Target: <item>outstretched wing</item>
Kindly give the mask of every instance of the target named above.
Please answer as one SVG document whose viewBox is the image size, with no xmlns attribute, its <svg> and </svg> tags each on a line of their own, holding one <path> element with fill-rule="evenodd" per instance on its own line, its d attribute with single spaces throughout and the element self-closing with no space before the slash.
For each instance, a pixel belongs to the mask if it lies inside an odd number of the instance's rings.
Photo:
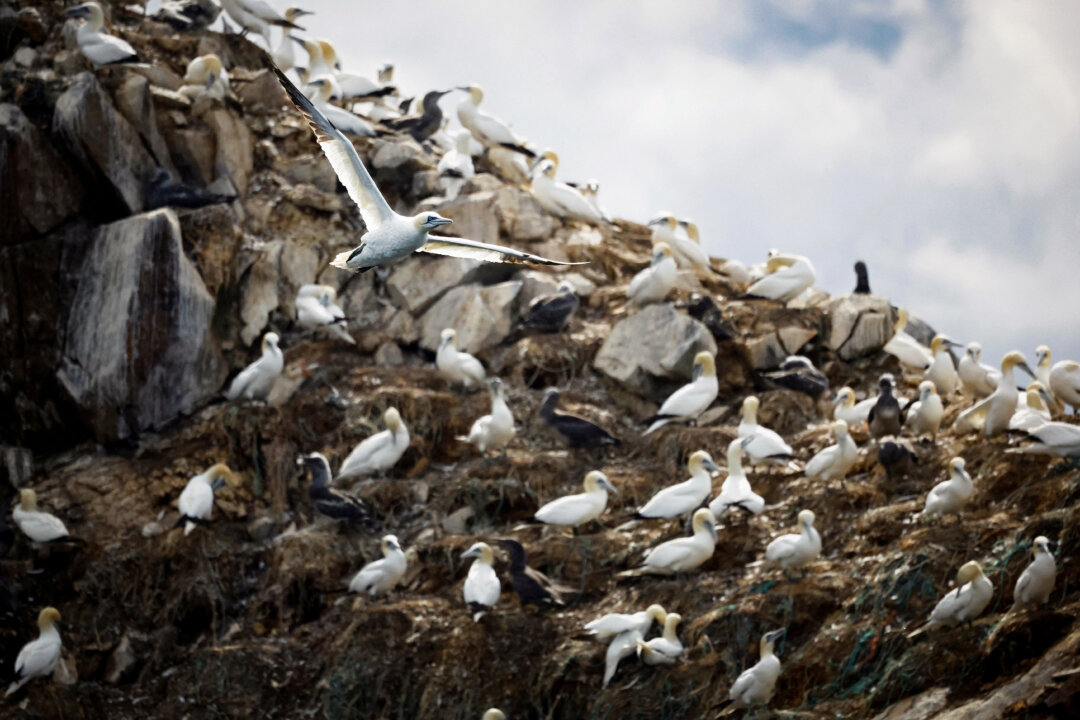
<svg viewBox="0 0 1080 720">
<path fill-rule="evenodd" d="M 571 265 L 588 264 L 585 262 L 569 262 L 553 260 L 515 249 L 461 238 L 440 236 L 429 236 L 429 241 L 417 250 L 424 252 L 490 262 L 500 262 L 551 265 Z"/>
<path fill-rule="evenodd" d="M 317 140 L 339 179 L 359 208 L 366 227 L 370 231 L 375 229 L 395 215 L 385 200 L 352 144 L 277 67 L 270 64 L 290 99 L 308 122 Z"/>
</svg>

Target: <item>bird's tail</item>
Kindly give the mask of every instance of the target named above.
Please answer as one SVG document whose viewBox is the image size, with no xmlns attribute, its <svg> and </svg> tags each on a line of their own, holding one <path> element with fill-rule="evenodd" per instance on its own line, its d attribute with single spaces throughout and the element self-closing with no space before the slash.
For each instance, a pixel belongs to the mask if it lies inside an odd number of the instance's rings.
<svg viewBox="0 0 1080 720">
<path fill-rule="evenodd" d="M 22 679 L 12 682 L 5 693 L 5 697 L 9 696 L 13 694 L 18 691 L 28 678 L 22 678 Z"/>
<path fill-rule="evenodd" d="M 672 421 L 673 417 L 669 416 L 658 415 L 646 419 L 644 422 L 651 423 L 647 430 L 643 434 L 643 436 L 650 434 Z"/>
<path fill-rule="evenodd" d="M 188 520 L 184 526 L 184 535 L 186 536 L 190 534 L 196 527 L 195 523 Z"/>
<path fill-rule="evenodd" d="M 331 261 L 331 265 L 338 268 L 351 271 L 353 268 L 349 267 L 347 263 L 353 252 L 352 250 L 340 253 Z"/>
</svg>

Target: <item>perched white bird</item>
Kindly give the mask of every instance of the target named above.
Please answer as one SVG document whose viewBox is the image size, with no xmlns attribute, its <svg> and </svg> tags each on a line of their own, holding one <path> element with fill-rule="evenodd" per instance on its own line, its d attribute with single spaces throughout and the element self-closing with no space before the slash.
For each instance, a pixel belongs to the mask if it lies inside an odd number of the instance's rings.
<svg viewBox="0 0 1080 720">
<path fill-rule="evenodd" d="M 178 90 L 181 94 L 193 99 L 199 96 L 205 95 L 209 97 L 220 99 L 224 98 L 230 91 L 229 76 L 218 56 L 214 54 L 208 54 L 194 58 L 189 62 L 183 80 L 183 84 Z"/>
<path fill-rule="evenodd" d="M 720 493 L 709 505 L 710 510 L 716 518 L 720 518 L 727 509 L 735 507 L 740 508 L 755 515 L 760 514 L 764 508 L 764 499 L 753 491 L 747 478 L 741 462 L 743 447 L 750 438 L 730 440 L 727 453 L 728 476 L 723 481 Z"/>
<path fill-rule="evenodd" d="M 473 136 L 486 147 L 499 146 L 519 151 L 527 150 L 527 141 L 516 134 L 507 123 L 479 109 L 484 96 L 482 89 L 477 84 L 458 88 L 468 93 L 469 97 L 458 104 L 457 113 L 461 125 L 470 131 Z"/>
<path fill-rule="evenodd" d="M 323 53 L 324 62 L 332 69 L 343 99 L 348 100 L 381 98 L 393 94 L 397 89 L 391 85 L 382 84 L 360 75 L 342 72 L 340 60 L 333 45 L 327 40 L 319 40 L 318 42 Z"/>
<path fill-rule="evenodd" d="M 925 347 L 906 332 L 907 314 L 905 310 L 899 308 L 898 317 L 894 325 L 894 335 L 883 347 L 884 351 L 894 356 L 905 366 L 921 370 L 925 370 L 930 367 L 934 357 L 929 348 Z"/>
<path fill-rule="evenodd" d="M 386 429 L 370 436 L 358 444 L 348 455 L 340 468 L 337 479 L 365 476 L 384 473 L 393 467 L 402 457 L 410 444 L 410 435 L 396 408 L 390 407 L 385 410 L 383 417 Z"/>
<path fill-rule="evenodd" d="M 450 383 L 460 383 L 464 388 L 468 388 L 475 384 L 483 383 L 486 378 L 485 370 L 479 360 L 471 354 L 456 350 L 457 332 L 451 328 L 446 328 L 441 333 L 441 341 L 436 356 L 436 366 L 439 373 Z"/>
<path fill-rule="evenodd" d="M 266 50 L 272 50 L 272 45 L 270 34 L 270 25 L 276 25 L 296 29 L 304 29 L 279 14 L 264 0 L 221 0 L 222 7 L 228 14 L 243 30 L 243 35 L 250 31 L 260 34 L 264 38 Z"/>
<path fill-rule="evenodd" d="M 836 439 L 836 444 L 819 451 L 806 465 L 804 471 L 807 478 L 819 478 L 827 485 L 830 480 L 839 479 L 842 486 L 848 473 L 855 463 L 858 457 L 858 448 L 851 436 L 846 422 L 837 419 L 830 427 Z"/>
<path fill-rule="evenodd" d="M 22 533 L 35 543 L 47 543 L 62 539 L 71 537 L 64 523 L 59 518 L 52 514 L 38 509 L 36 492 L 30 488 L 20 489 L 20 502 L 14 508 L 12 512 L 12 518 Z"/>
<path fill-rule="evenodd" d="M 268 332 L 262 337 L 262 357 L 249 365 L 235 377 L 226 394 L 228 401 L 240 398 L 265 401 L 269 395 L 275 381 L 282 373 L 284 366 L 284 357 L 279 345 L 279 336 L 273 332 Z"/>
<path fill-rule="evenodd" d="M 1074 413 L 1080 412 L 1080 362 L 1065 360 L 1054 364 L 1049 373 L 1048 379 L 1050 391 L 1057 400 L 1072 407 Z"/>
<path fill-rule="evenodd" d="M 662 636 L 648 641 L 638 640 L 638 655 L 644 663 L 649 665 L 674 664 L 684 653 L 684 647 L 677 635 L 677 627 L 682 618 L 678 613 L 668 613 L 664 621 L 664 630 Z"/>
<path fill-rule="evenodd" d="M 479 621 L 486 610 L 494 606 L 499 600 L 501 589 L 501 584 L 493 568 L 494 557 L 492 548 L 484 542 L 476 542 L 462 555 L 462 559 L 475 558 L 469 570 L 463 589 L 464 599 L 475 621 Z"/>
<path fill-rule="evenodd" d="M 936 391 L 934 383 L 928 380 L 923 380 L 919 386 L 919 398 L 910 405 L 907 412 L 906 422 L 910 427 L 914 436 L 918 439 L 927 434 L 935 438 L 941 424 L 944 413 L 944 408 L 940 397 Z"/>
<path fill-rule="evenodd" d="M 673 421 L 695 421 L 710 406 L 717 396 L 719 387 L 716 375 L 715 361 L 711 352 L 701 351 L 695 356 L 691 382 L 681 387 L 665 400 L 657 414 L 647 419 L 650 425 L 643 435 L 647 435 Z"/>
<path fill-rule="evenodd" d="M 801 568 L 820 555 L 822 547 L 822 541 L 818 532 L 814 527 L 815 515 L 811 510 L 805 509 L 798 513 L 799 533 L 781 535 L 770 542 L 766 549 L 765 558 L 767 562 L 778 564 L 786 576 L 789 568 Z"/>
<path fill-rule="evenodd" d="M 74 18 L 85 18 L 86 22 L 79 27 L 77 33 L 77 43 L 82 54 L 94 65 L 98 67 L 111 64 L 133 62 L 138 59 L 135 51 L 128 42 L 104 32 L 104 13 L 101 6 L 96 2 L 88 2 L 67 9 L 67 14 Z"/>
<path fill-rule="evenodd" d="M 584 627 L 596 640 L 607 641 L 622 633 L 636 630 L 643 635 L 649 631 L 654 621 L 665 623 L 666 613 L 663 607 L 657 604 L 652 604 L 646 610 L 628 614 L 624 613 L 610 613 L 588 623 Z"/>
<path fill-rule="evenodd" d="M 557 158 L 553 152 L 554 160 L 547 157 L 541 159 L 533 171 L 529 185 L 530 191 L 542 206 L 557 217 L 587 222 L 600 223 L 608 220 L 597 209 L 577 188 L 556 180 Z"/>
<path fill-rule="evenodd" d="M 334 336 L 351 344 L 355 344 L 355 339 L 345 330 L 346 318 L 343 310 L 336 302 L 336 289 L 327 285 L 307 284 L 300 287 L 297 293 L 295 304 L 298 325 L 305 330 L 315 330 L 323 327 Z"/>
<path fill-rule="evenodd" d="M 1001 365 L 1001 380 L 998 386 L 990 396 L 980 401 L 960 414 L 957 418 L 953 426 L 956 431 L 962 433 L 977 431 L 981 428 L 985 437 L 990 437 L 1007 430 L 1011 419 L 1016 410 L 1019 394 L 1014 377 L 1014 368 L 1018 367 L 1034 377 L 1022 353 L 1012 350 L 1003 357 Z"/>
<path fill-rule="evenodd" d="M 1051 361 L 1051 351 L 1049 347 L 1045 345 L 1040 345 L 1036 350 L 1036 356 L 1035 377 L 1053 398 L 1053 391 L 1050 385 L 1050 373 L 1052 368 Z M 1056 398 L 1055 402 L 1050 404 L 1056 405 Z"/>
<path fill-rule="evenodd" d="M 1056 561 L 1050 549 L 1050 540 L 1044 536 L 1040 536 L 1035 539 L 1032 548 L 1033 560 L 1023 572 L 1016 583 L 1014 590 L 1014 604 L 1021 607 L 1043 604 L 1047 602 L 1054 585 L 1056 574 Z"/>
<path fill-rule="evenodd" d="M 318 88 L 311 84 L 318 80 L 324 80 L 330 87 L 330 97 L 340 99 L 342 95 L 333 70 L 326 61 L 320 42 L 295 38 L 295 42 L 302 46 L 309 56 L 307 66 L 299 77 L 302 81 L 303 93 L 306 97 L 310 98 L 314 96 Z"/>
<path fill-rule="evenodd" d="M 1023 447 L 1010 449 L 1006 452 L 1014 453 L 1043 454 L 1069 458 L 1080 458 L 1080 426 L 1062 422 L 1048 422 L 1026 432 L 1035 443 Z"/>
<path fill-rule="evenodd" d="M 993 595 L 993 585 L 985 575 L 977 562 L 971 561 L 962 565 L 957 574 L 958 586 L 943 597 L 935 607 L 926 625 L 908 635 L 909 639 L 935 627 L 947 627 L 974 620 L 985 610 Z"/>
<path fill-rule="evenodd" d="M 754 463 L 768 462 L 789 465 L 794 458 L 793 449 L 781 437 L 778 433 L 757 423 L 757 413 L 760 402 L 756 396 L 751 395 L 744 399 L 742 406 L 742 416 L 737 430 L 739 438 L 748 439 L 747 443 L 743 445 L 743 453 Z"/>
<path fill-rule="evenodd" d="M 965 469 L 965 462 L 963 458 L 955 457 L 950 461 L 951 473 L 948 479 L 934 486 L 927 495 L 924 509 L 920 516 L 939 516 L 947 514 L 958 514 L 974 494 L 974 488 L 972 479 Z"/>
<path fill-rule="evenodd" d="M 854 428 L 867 421 L 871 409 L 876 402 L 876 397 L 870 398 L 856 404 L 855 392 L 849 387 L 845 386 L 839 390 L 834 401 L 834 419 L 845 421 L 850 428 Z"/>
<path fill-rule="evenodd" d="M 934 359 L 925 374 L 925 379 L 932 381 L 940 395 L 948 397 L 959 387 L 959 378 L 949 348 L 958 345 L 943 335 L 936 335 L 931 342 L 931 351 Z"/>
<path fill-rule="evenodd" d="M 642 639 L 651 627 L 654 617 L 661 623 L 666 621 L 667 614 L 660 605 L 652 605 L 646 612 L 647 619 L 639 625 L 615 635 L 611 640 L 605 654 L 605 671 L 603 679 L 603 687 L 607 686 L 614 675 L 621 660 L 632 655 L 637 652 L 637 642 Z"/>
<path fill-rule="evenodd" d="M 544 505 L 535 512 L 534 519 L 539 522 L 547 524 L 577 527 L 598 518 L 605 511 L 609 492 L 617 494 L 617 490 L 602 472 L 594 470 L 586 474 L 583 485 L 585 492 L 559 498 Z"/>
<path fill-rule="evenodd" d="M 648 551 L 640 568 L 620 573 L 621 576 L 631 576 L 649 573 L 660 574 L 673 574 L 695 569 L 704 563 L 713 555 L 717 539 L 716 520 L 711 511 L 706 508 L 701 508 L 694 513 L 692 524 L 693 534 L 689 537 L 684 537 L 666 541 Z"/>
<path fill-rule="evenodd" d="M 678 220 L 678 225 L 685 230 L 686 238 L 681 238 L 676 230 L 672 248 L 677 264 L 681 267 L 711 272 L 711 265 L 709 255 L 701 245 L 699 229 L 696 223 L 686 219 Z"/>
<path fill-rule="evenodd" d="M 1000 380 L 1000 373 L 993 368 L 980 362 L 982 348 L 978 342 L 971 342 L 966 347 L 965 353 L 958 365 L 957 372 L 963 392 L 978 399 L 989 396 L 997 387 Z"/>
<path fill-rule="evenodd" d="M 666 243 L 660 242 L 653 246 L 652 261 L 650 265 L 637 273 L 630 282 L 627 291 L 627 295 L 631 303 L 638 307 L 663 301 L 674 286 L 677 278 L 678 270 L 670 248 Z"/>
<path fill-rule="evenodd" d="M 484 456 L 489 451 L 504 450 L 516 433 L 513 416 L 504 398 L 501 379 L 492 378 L 489 383 L 492 405 L 491 413 L 481 417 L 474 422 L 467 437 L 458 436 L 458 440 L 470 443 Z"/>
<path fill-rule="evenodd" d="M 741 673 L 730 690 L 729 697 L 735 708 L 747 708 L 757 705 L 767 705 L 774 693 L 777 680 L 781 672 L 781 664 L 774 651 L 776 641 L 784 635 L 784 629 L 765 633 L 760 640 L 760 659 L 754 666 Z"/>
<path fill-rule="evenodd" d="M 381 548 L 384 558 L 367 563 L 353 578 L 349 585 L 349 592 L 361 593 L 366 592 L 371 596 L 387 592 L 397 585 L 406 572 L 407 566 L 407 558 L 395 535 L 385 535 L 381 541 Z"/>
<path fill-rule="evenodd" d="M 272 55 L 275 65 L 284 72 L 291 70 L 295 63 L 295 56 L 294 39 L 291 34 L 292 28 L 284 25 L 281 40 Z M 286 20 L 292 23 L 299 17 L 313 13 L 295 7 L 291 7 L 285 10 L 284 16 Z"/>
<path fill-rule="evenodd" d="M 678 221 L 672 213 L 665 211 L 661 211 L 656 216 L 649 220 L 647 225 L 651 228 L 651 241 L 654 247 L 659 243 L 664 243 L 671 247 L 680 240 L 676 237 L 676 231 L 678 227 Z"/>
<path fill-rule="evenodd" d="M 405 217 L 393 211 L 382 195 L 353 145 L 330 120 L 281 73 L 276 71 L 279 80 L 294 104 L 306 118 L 338 178 L 358 207 L 367 230 L 354 250 L 340 253 L 331 264 L 342 269 L 361 271 L 403 259 L 415 251 L 427 252 L 491 262 L 527 262 L 552 265 L 576 264 L 551 260 L 510 248 L 447 236 L 429 237 L 429 231 L 453 222 L 433 212 L 424 212 L 412 217 Z"/>
<path fill-rule="evenodd" d="M 35 677 L 47 677 L 51 675 L 61 657 L 61 638 L 56 624 L 61 618 L 59 611 L 52 607 L 46 607 L 38 615 L 39 637 L 23 646 L 16 659 L 14 667 L 14 680 L 6 691 L 5 696 L 10 696 Z"/>
<path fill-rule="evenodd" d="M 1024 402 L 1018 402 L 1018 407 L 1009 421 L 1009 430 L 1030 431 L 1052 420 L 1049 407 L 1053 402 L 1051 397 L 1040 382 L 1036 380 L 1030 383 L 1021 397 L 1025 398 Z"/>
<path fill-rule="evenodd" d="M 698 450 L 691 455 L 687 464 L 691 477 L 687 480 L 665 488 L 656 493 L 645 505 L 638 510 L 637 515 L 646 518 L 673 518 L 688 514 L 703 504 L 711 492 L 712 484 L 710 471 L 720 471 L 718 467 L 706 451 Z"/>
<path fill-rule="evenodd" d="M 769 274 L 751 285 L 747 290 L 748 295 L 776 300 L 786 303 L 794 299 L 812 286 L 816 279 L 815 270 L 807 257 L 795 255 L 780 254 L 769 258 L 766 268 Z"/>
<path fill-rule="evenodd" d="M 475 170 L 470 150 L 470 142 L 472 137 L 468 130 L 460 129 L 457 133 L 455 140 L 455 147 L 444 154 L 437 166 L 440 187 L 446 200 L 453 200 L 458 197 L 462 188 L 468 180 L 475 176 Z"/>
<path fill-rule="evenodd" d="M 234 479 L 234 475 L 227 465 L 219 463 L 214 465 L 206 471 L 191 478 L 178 498 L 178 508 L 180 515 L 177 525 L 183 524 L 185 536 L 194 530 L 196 525 L 210 520 L 213 508 L 214 492 L 227 484 L 228 480 Z"/>
</svg>

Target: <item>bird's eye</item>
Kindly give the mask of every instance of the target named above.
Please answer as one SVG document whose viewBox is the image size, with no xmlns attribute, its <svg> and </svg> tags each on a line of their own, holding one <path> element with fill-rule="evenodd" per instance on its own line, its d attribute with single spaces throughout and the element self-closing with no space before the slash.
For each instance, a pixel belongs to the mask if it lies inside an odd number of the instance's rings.
<svg viewBox="0 0 1080 720">
<path fill-rule="evenodd" d="M 432 223 L 435 221 L 435 217 L 433 216 L 428 216 L 427 221 L 428 224 Z"/>
</svg>

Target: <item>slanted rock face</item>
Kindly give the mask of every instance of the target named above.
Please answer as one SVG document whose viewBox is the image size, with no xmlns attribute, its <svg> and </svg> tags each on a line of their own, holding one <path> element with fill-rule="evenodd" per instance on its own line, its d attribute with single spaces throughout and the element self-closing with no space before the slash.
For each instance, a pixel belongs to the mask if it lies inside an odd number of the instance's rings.
<svg viewBox="0 0 1080 720">
<path fill-rule="evenodd" d="M 103 226 L 98 230 L 78 275 L 80 279 L 67 323 L 59 381 L 77 405 L 97 438 L 103 441 L 124 438 L 145 429 L 158 427 L 215 394 L 226 377 L 226 366 L 209 333 L 214 303 L 193 265 L 183 253 L 178 220 L 172 210 L 160 210 Z"/>
<path fill-rule="evenodd" d="M 826 306 L 826 317 L 828 325 L 826 336 L 826 343 L 829 348 L 837 352 L 842 359 L 849 360 L 880 349 L 891 338 L 893 321 L 891 307 L 887 298 L 870 294 L 853 294 L 833 299 Z"/>
<path fill-rule="evenodd" d="M 152 97 L 147 78 L 140 75 L 130 74 L 116 91 L 115 96 L 117 107 L 124 116 L 137 130 L 151 152 L 157 164 L 175 174 L 166 143 L 158 128 Z"/>
<path fill-rule="evenodd" d="M 522 282 L 516 280 L 490 286 L 468 285 L 455 288 L 447 293 L 426 312 L 420 320 L 421 326 L 420 345 L 429 350 L 438 350 L 442 329 L 455 328 L 458 333 L 457 348 L 465 352 L 476 353 L 505 339 L 513 329 L 515 301 L 522 287 Z"/>
</svg>

